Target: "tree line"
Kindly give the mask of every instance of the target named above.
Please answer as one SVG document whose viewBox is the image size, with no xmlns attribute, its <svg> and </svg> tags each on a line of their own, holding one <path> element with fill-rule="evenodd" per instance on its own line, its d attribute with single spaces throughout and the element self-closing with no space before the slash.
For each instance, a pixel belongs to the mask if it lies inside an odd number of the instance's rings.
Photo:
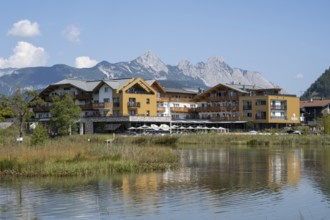
<svg viewBox="0 0 330 220">
<path fill-rule="evenodd" d="M 22 138 L 25 131 L 26 122 L 33 122 L 35 116 L 32 110 L 33 107 L 44 106 L 47 104 L 39 95 L 37 91 L 25 90 L 20 88 L 16 88 L 12 96 L 0 95 L 0 122 L 10 120 L 17 129 L 17 132 L 20 138 Z M 76 122 L 81 116 L 81 110 L 79 106 L 75 104 L 72 96 L 68 95 L 62 97 L 57 96 L 53 98 L 51 105 L 49 106 L 49 110 L 51 117 L 48 124 L 43 125 L 39 125 L 33 130 L 40 133 L 42 132 L 58 136 L 62 136 L 71 134 L 71 131 L 76 131 Z"/>
</svg>

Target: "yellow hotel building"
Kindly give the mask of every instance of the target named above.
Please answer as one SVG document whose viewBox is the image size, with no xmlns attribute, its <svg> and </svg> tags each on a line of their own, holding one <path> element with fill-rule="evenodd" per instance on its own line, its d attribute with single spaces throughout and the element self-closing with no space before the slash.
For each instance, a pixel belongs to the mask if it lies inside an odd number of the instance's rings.
<svg viewBox="0 0 330 220">
<path fill-rule="evenodd" d="M 223 121 L 239 123 L 243 124 L 249 121 L 254 122 L 255 129 L 276 128 L 287 126 L 289 124 L 296 124 L 300 123 L 300 115 L 299 98 L 294 95 L 282 94 L 282 90 L 279 88 L 259 88 L 255 86 L 251 86 L 238 84 L 219 84 L 200 94 L 194 99 L 198 104 L 198 108 L 195 109 L 199 115 L 199 118 L 214 121 Z"/>
</svg>

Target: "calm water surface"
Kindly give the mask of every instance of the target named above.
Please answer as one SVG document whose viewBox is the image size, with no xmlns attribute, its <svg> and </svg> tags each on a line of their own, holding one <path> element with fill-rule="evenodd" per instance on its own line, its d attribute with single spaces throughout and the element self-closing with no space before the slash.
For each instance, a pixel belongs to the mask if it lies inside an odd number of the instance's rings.
<svg viewBox="0 0 330 220">
<path fill-rule="evenodd" d="M 157 173 L 90 178 L 39 178 L 7 180 L 0 180 L 0 219 L 250 219 L 330 219 L 330 149 L 318 148 L 278 148 L 274 149 L 258 148 L 243 148 L 232 147 L 228 148 L 196 149 L 177 150 L 181 158 L 182 168 L 175 170 L 170 170 L 164 173 Z"/>
</svg>

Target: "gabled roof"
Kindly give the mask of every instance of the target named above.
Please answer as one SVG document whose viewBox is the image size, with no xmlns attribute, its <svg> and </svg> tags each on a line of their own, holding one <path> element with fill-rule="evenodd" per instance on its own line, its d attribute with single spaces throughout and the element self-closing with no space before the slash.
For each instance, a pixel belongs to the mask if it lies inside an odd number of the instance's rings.
<svg viewBox="0 0 330 220">
<path fill-rule="evenodd" d="M 122 87 L 124 85 L 131 80 L 133 79 L 131 78 L 127 78 L 123 79 L 119 79 L 103 80 L 104 84 L 105 83 L 113 89 L 118 89 Z"/>
<path fill-rule="evenodd" d="M 135 79 L 133 77 L 132 79 L 128 81 L 119 88 L 118 87 L 117 92 L 121 91 L 126 90 L 137 84 L 139 85 L 148 92 L 152 92 L 150 93 L 156 94 L 157 92 L 146 82 L 141 78 L 140 77 Z"/>
<path fill-rule="evenodd" d="M 131 78 L 127 79 L 128 78 L 124 79 L 120 79 L 102 80 L 98 80 L 90 81 L 78 79 L 65 79 L 55 83 L 51 84 L 42 91 L 41 90 L 41 94 L 49 92 L 59 87 L 60 86 L 72 86 L 77 88 L 86 92 L 92 92 L 97 88 L 98 88 L 104 84 L 106 84 L 110 86 L 110 87 L 114 89 L 118 89 L 124 85 L 126 83 L 131 80 L 133 80 Z"/>
<path fill-rule="evenodd" d="M 217 91 L 222 87 L 223 87 L 242 93 L 250 93 L 246 91 L 238 87 L 239 86 L 235 86 L 232 84 L 223 84 L 221 83 L 205 91 L 200 94 L 199 94 L 193 99 L 195 100 L 199 100 L 213 92 Z"/>
<path fill-rule="evenodd" d="M 77 79 L 65 79 L 63 80 L 50 85 L 51 86 L 67 85 L 71 85 L 84 91 L 89 92 L 93 91 L 93 90 L 100 82 L 100 80 L 96 81 L 89 81 Z"/>
<path fill-rule="evenodd" d="M 123 78 L 121 79 L 114 79 L 104 80 L 98 81 L 98 83 L 95 87 L 94 85 L 93 91 L 96 91 L 100 89 L 100 87 L 104 85 L 105 84 L 109 86 L 111 88 L 115 90 L 119 89 L 120 87 L 129 81 L 133 79 L 131 78 Z"/>
<path fill-rule="evenodd" d="M 154 87 L 158 88 L 159 92 L 161 93 L 165 93 L 164 87 L 162 87 L 160 83 L 156 80 L 147 80 L 144 82 L 147 82 L 150 86 L 154 86 Z"/>
<path fill-rule="evenodd" d="M 329 99 L 327 100 L 312 100 L 304 101 L 300 101 L 300 108 L 309 107 L 327 107 L 325 106 L 330 105 L 330 101 Z"/>
</svg>

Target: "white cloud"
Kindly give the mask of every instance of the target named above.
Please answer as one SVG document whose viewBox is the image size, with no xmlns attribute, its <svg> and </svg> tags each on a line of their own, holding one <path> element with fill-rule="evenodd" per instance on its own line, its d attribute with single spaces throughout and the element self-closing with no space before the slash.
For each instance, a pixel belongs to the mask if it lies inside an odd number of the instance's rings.
<svg viewBox="0 0 330 220">
<path fill-rule="evenodd" d="M 40 35 L 40 33 L 39 26 L 37 22 L 32 22 L 26 19 L 24 20 L 18 21 L 18 22 L 13 24 L 12 28 L 8 31 L 7 35 L 21 37 L 34 37 Z"/>
<path fill-rule="evenodd" d="M 62 32 L 62 36 L 67 40 L 72 43 L 78 43 L 80 42 L 80 38 L 79 38 L 81 33 L 81 29 L 78 27 L 74 25 L 69 25 L 71 26 L 67 26 Z"/>
<path fill-rule="evenodd" d="M 13 50 L 13 54 L 9 57 L 8 58 L 4 58 L 0 57 L 0 68 L 6 68 L 11 67 L 18 68 L 27 67 L 38 66 L 42 66 L 46 64 L 48 57 L 48 56 L 44 48 L 40 47 L 36 47 L 33 45 L 27 42 L 21 41 L 22 42 L 18 42 L 16 46 Z"/>
<path fill-rule="evenodd" d="M 304 77 L 305 76 L 301 73 L 299 73 L 294 77 L 297 79 L 303 79 Z"/>
<path fill-rule="evenodd" d="M 76 68 L 87 68 L 95 66 L 97 63 L 97 61 L 90 58 L 91 57 L 85 56 L 80 56 L 82 57 L 77 57 L 75 60 L 75 64 Z"/>
</svg>

